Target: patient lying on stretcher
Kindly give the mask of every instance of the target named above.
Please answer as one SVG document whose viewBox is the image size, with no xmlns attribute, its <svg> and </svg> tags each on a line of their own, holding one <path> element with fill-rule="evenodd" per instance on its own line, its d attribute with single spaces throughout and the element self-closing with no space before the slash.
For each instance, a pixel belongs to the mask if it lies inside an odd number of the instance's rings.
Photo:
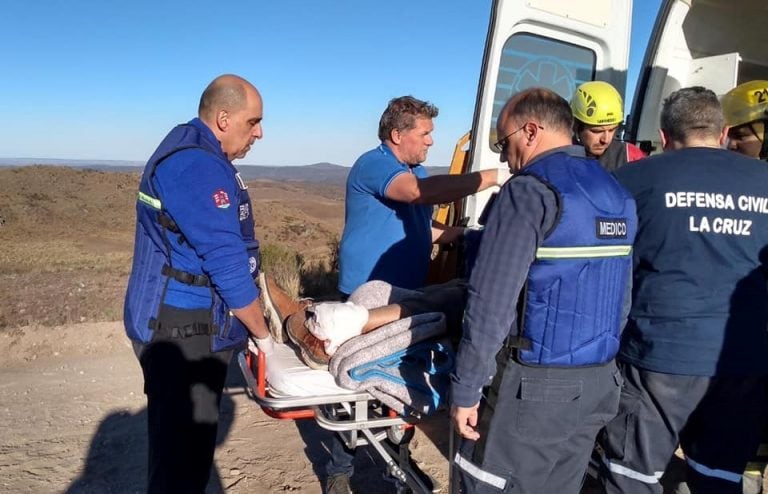
<svg viewBox="0 0 768 494">
<path fill-rule="evenodd" d="M 462 281 L 428 287 L 420 291 L 403 290 L 380 281 L 366 283 L 353 293 L 347 302 L 297 302 L 287 297 L 268 277 L 262 280 L 262 299 L 267 317 L 276 324 L 270 324 L 276 341 L 281 343 L 288 339 L 296 345 L 305 364 L 304 371 L 289 362 L 297 357 L 288 345 L 274 344 L 268 349 L 257 341 L 258 349 L 266 356 L 266 376 L 271 388 L 283 395 L 308 396 L 364 391 L 402 415 L 429 415 L 445 405 L 449 374 L 453 367 L 454 355 L 450 334 L 460 328 L 466 288 Z M 312 384 L 297 386 L 295 381 L 311 378 Z"/>
<path fill-rule="evenodd" d="M 462 281 L 456 280 L 443 284 L 429 286 L 417 291 L 398 288 L 382 281 L 373 281 L 366 283 L 353 292 L 346 302 L 325 302 L 321 303 L 297 302 L 288 297 L 274 282 L 270 276 L 263 276 L 261 283 L 265 312 L 271 321 L 270 325 L 277 341 L 283 341 L 283 333 L 300 349 L 302 360 L 310 367 L 316 369 L 327 369 L 331 358 L 343 343 L 355 337 L 404 319 L 421 314 L 440 313 L 445 314 L 445 325 L 449 335 L 457 335 L 460 331 L 467 285 Z"/>
</svg>

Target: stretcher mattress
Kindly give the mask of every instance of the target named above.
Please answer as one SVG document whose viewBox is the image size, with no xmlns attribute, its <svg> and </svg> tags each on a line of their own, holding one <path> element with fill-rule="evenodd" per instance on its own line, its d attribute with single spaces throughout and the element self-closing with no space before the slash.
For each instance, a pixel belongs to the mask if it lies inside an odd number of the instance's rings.
<svg viewBox="0 0 768 494">
<path fill-rule="evenodd" d="M 358 391 L 342 388 L 337 385 L 334 378 L 328 370 L 319 370 L 310 368 L 301 361 L 297 353 L 292 347 L 285 344 L 275 344 L 274 351 L 267 358 L 266 378 L 269 385 L 270 393 L 276 397 L 312 397 L 329 395 L 350 394 L 360 393 Z"/>
</svg>

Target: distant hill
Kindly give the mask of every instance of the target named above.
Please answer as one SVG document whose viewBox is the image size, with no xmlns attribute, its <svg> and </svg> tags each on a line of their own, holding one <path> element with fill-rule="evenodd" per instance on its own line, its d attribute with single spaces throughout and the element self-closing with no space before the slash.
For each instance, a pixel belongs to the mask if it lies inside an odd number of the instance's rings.
<svg viewBox="0 0 768 494">
<path fill-rule="evenodd" d="M 125 160 L 95 160 L 73 159 L 32 158 L 0 158 L 0 167 L 28 166 L 33 165 L 66 166 L 76 168 L 103 169 L 110 171 L 135 171 L 135 169 L 144 165 L 142 162 Z"/>
<path fill-rule="evenodd" d="M 315 183 L 342 184 L 346 182 L 346 178 L 351 168 L 329 163 L 317 163 L 315 164 L 300 166 L 270 166 L 238 165 L 237 167 L 243 177 L 247 180 L 297 181 Z"/>
<path fill-rule="evenodd" d="M 237 167 L 244 179 L 248 181 L 259 180 L 266 180 L 278 182 L 301 182 L 340 185 L 345 183 L 350 169 L 349 167 L 324 162 L 309 165 L 297 166 L 272 166 L 238 165 Z M 5 166 L 11 167 L 35 165 L 65 166 L 73 168 L 97 170 L 107 172 L 130 173 L 141 173 L 144 163 L 133 161 L 109 160 L 66 160 L 31 158 L 0 158 L 0 167 Z M 427 167 L 431 175 L 447 173 L 449 167 Z"/>
</svg>

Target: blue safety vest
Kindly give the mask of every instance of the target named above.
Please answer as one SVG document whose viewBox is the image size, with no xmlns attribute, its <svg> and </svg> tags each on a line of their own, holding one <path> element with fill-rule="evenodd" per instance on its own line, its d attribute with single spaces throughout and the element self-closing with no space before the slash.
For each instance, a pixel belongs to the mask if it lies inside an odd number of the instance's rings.
<svg viewBox="0 0 768 494">
<path fill-rule="evenodd" d="M 254 279 L 258 276 L 260 260 L 258 239 L 256 239 L 250 198 L 246 186 L 233 165 L 221 157 L 221 151 L 213 148 L 194 125 L 184 124 L 173 129 L 163 141 L 148 162 L 143 173 L 139 188 L 137 207 L 137 218 L 133 265 L 126 296 L 124 314 L 127 335 L 132 339 L 144 343 L 152 341 L 154 334 L 163 327 L 163 321 L 159 319 L 160 308 L 163 304 L 170 279 L 194 287 L 209 287 L 211 292 L 211 303 L 208 320 L 196 322 L 193 328 L 185 328 L 185 332 L 175 331 L 180 336 L 195 334 L 211 334 L 211 351 L 219 351 L 239 346 L 245 342 L 248 331 L 239 320 L 231 315 L 229 308 L 216 291 L 207 275 L 186 272 L 173 268 L 169 241 L 185 243 L 183 233 L 163 208 L 162 199 L 154 189 L 153 182 L 156 169 L 166 158 L 182 150 L 196 148 L 211 153 L 211 160 L 226 161 L 239 191 L 237 203 L 240 221 L 240 231 L 248 252 L 250 273 Z"/>
<path fill-rule="evenodd" d="M 578 366 L 603 364 L 613 359 L 618 352 L 623 303 L 632 269 L 631 251 L 637 228 L 636 208 L 632 196 L 595 160 L 558 152 L 527 166 L 521 174 L 534 176 L 550 187 L 556 195 L 558 204 L 558 217 L 537 251 L 529 272 L 522 299 L 521 327 L 517 337 L 518 359 L 524 364 L 548 366 Z"/>
</svg>

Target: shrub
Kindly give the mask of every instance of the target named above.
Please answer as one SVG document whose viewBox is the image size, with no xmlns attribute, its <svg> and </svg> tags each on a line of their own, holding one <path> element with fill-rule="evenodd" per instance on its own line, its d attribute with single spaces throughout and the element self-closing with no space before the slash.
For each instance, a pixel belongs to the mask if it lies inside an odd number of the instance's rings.
<svg viewBox="0 0 768 494">
<path fill-rule="evenodd" d="M 337 297 L 338 269 L 338 237 L 328 239 L 327 246 L 329 252 L 325 258 L 306 260 L 300 253 L 282 246 L 273 244 L 263 244 L 261 248 L 261 260 L 262 270 L 269 273 L 273 276 L 280 287 L 293 297 L 309 297 L 319 300 L 333 299 Z"/>
<path fill-rule="evenodd" d="M 271 244 L 263 244 L 260 246 L 261 262 L 261 269 L 265 272 L 270 273 L 281 288 L 294 298 L 299 297 L 301 281 L 300 273 L 304 263 L 303 257 L 297 252 L 279 245 Z"/>
</svg>

